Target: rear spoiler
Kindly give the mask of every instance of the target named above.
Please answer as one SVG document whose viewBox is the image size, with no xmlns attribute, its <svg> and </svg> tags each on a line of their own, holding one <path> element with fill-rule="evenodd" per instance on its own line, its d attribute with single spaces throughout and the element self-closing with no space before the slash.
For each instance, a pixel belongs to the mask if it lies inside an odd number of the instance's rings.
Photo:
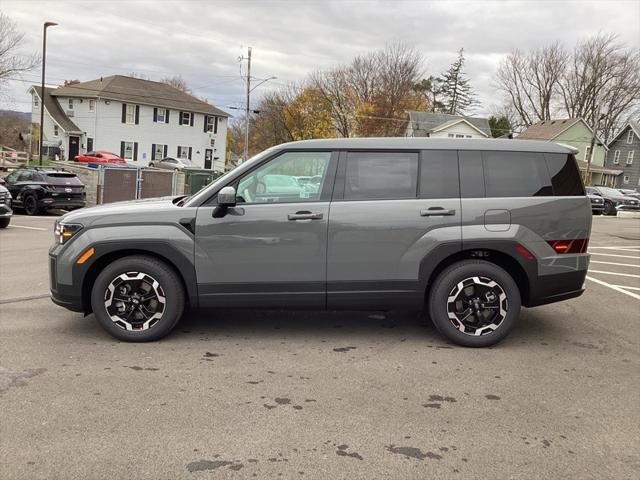
<svg viewBox="0 0 640 480">
<path fill-rule="evenodd" d="M 557 144 L 570 150 L 570 153 L 574 154 L 574 155 L 578 153 L 579 151 L 579 149 L 569 145 L 561 143 L 557 143 Z"/>
</svg>

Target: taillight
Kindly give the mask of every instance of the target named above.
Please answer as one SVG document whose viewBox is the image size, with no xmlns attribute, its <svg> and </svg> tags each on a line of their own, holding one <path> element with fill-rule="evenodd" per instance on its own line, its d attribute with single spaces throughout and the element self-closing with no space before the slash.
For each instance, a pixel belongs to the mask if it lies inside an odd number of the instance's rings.
<svg viewBox="0 0 640 480">
<path fill-rule="evenodd" d="M 527 249 L 522 245 L 521 244 L 517 244 L 515 250 L 522 256 L 526 259 L 529 260 L 534 260 L 535 256 Z"/>
<path fill-rule="evenodd" d="M 586 253 L 588 247 L 588 243 L 589 239 L 574 239 L 570 240 L 552 240 L 546 241 L 553 249 L 556 253 L 561 254 L 569 254 Z"/>
</svg>

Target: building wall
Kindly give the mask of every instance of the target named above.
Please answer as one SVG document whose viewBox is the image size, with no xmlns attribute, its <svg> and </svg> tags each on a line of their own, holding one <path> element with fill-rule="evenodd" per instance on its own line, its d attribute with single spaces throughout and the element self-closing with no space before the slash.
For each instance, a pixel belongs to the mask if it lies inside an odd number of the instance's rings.
<svg viewBox="0 0 640 480">
<path fill-rule="evenodd" d="M 609 145 L 609 149 L 606 160 L 606 167 L 623 170 L 623 174 L 618 176 L 616 180 L 616 187 L 620 188 L 633 189 L 640 191 L 640 138 L 634 133 L 632 136 L 632 144 L 627 143 L 628 136 L 628 132 L 633 130 L 628 126 L 617 139 Z M 628 165 L 627 160 L 629 153 L 633 151 L 633 157 L 632 164 Z M 616 151 L 620 151 L 618 164 L 614 163 Z M 624 183 L 624 176 L 630 177 L 628 183 Z"/>
<path fill-rule="evenodd" d="M 464 135 L 466 139 L 468 135 L 472 138 L 487 138 L 476 130 L 466 123 L 462 122 L 451 126 L 443 130 L 436 132 L 432 132 L 430 136 L 432 138 L 450 138 L 449 135 L 458 135 Z"/>
<path fill-rule="evenodd" d="M 553 140 L 554 143 L 560 143 L 572 146 L 578 149 L 580 151 L 575 156 L 580 160 L 587 161 L 586 155 L 586 149 L 590 145 L 592 134 L 588 127 L 582 122 L 578 122 L 554 139 Z M 594 154 L 592 160 L 592 165 L 604 166 L 605 154 L 606 150 L 604 146 L 600 145 L 596 142 Z"/>
<path fill-rule="evenodd" d="M 45 146 L 63 145 L 66 150 L 67 146 L 67 139 L 64 131 L 59 126 L 58 131 L 58 136 L 54 136 L 55 130 L 54 125 L 58 125 L 49 114 L 45 107 L 44 116 L 43 142 Z M 39 125 L 40 123 L 40 103 L 36 106 L 35 100 L 38 96 L 33 89 L 32 94 L 32 100 L 31 123 Z M 37 151 L 37 145 L 34 150 Z"/>
</svg>

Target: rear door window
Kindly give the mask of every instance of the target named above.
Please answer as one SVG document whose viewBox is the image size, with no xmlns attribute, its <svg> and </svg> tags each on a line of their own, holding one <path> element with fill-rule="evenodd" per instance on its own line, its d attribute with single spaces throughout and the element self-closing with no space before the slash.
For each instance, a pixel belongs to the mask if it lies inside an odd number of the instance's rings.
<svg viewBox="0 0 640 480">
<path fill-rule="evenodd" d="M 417 197 L 417 183 L 419 154 L 415 152 L 348 152 L 346 162 L 344 199 L 349 200 L 407 199 Z"/>
<path fill-rule="evenodd" d="M 447 150 L 424 150 L 421 155 L 419 197 L 428 199 L 445 198 L 455 198 L 459 197 L 459 189 L 458 156 L 457 151 Z"/>
<path fill-rule="evenodd" d="M 482 155 L 484 168 L 484 176 L 486 192 L 486 197 L 520 197 L 543 196 L 553 196 L 551 181 L 543 153 L 530 152 L 484 151 Z"/>
<path fill-rule="evenodd" d="M 574 155 L 560 154 L 555 154 L 545 153 L 545 157 L 553 189 L 554 196 L 583 196 L 585 193 L 581 177 Z"/>
</svg>

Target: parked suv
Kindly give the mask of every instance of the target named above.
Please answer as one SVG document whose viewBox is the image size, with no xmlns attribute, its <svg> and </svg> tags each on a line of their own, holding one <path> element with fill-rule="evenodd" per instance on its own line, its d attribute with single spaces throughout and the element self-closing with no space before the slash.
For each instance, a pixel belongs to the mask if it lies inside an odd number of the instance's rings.
<svg viewBox="0 0 640 480">
<path fill-rule="evenodd" d="M 549 142 L 500 140 L 392 138 L 310 140 L 285 144 L 266 150 L 191 197 L 111 204 L 67 214 L 56 224 L 55 244 L 50 249 L 51 290 L 53 301 L 74 311 L 93 312 L 102 326 L 116 338 L 129 341 L 152 341 L 167 335 L 178 322 L 187 303 L 192 308 L 242 308 L 382 310 L 424 308 L 441 334 L 460 345 L 480 347 L 492 345 L 504 338 L 515 325 L 521 306 L 530 307 L 581 296 L 590 256 L 586 252 L 591 226 L 591 205 L 585 193 L 574 156 L 575 150 Z M 317 189 L 281 188 L 266 179 L 273 176 L 320 177 Z"/>
<path fill-rule="evenodd" d="M 12 214 L 12 197 L 10 193 L 4 185 L 0 184 L 0 228 L 6 228 L 10 223 L 11 218 Z"/>
<path fill-rule="evenodd" d="M 636 211 L 640 210 L 640 201 L 634 197 L 628 196 L 616 189 L 608 187 L 598 186 L 593 187 L 587 187 L 587 193 L 590 195 L 594 195 L 599 196 L 604 199 L 604 211 L 605 215 L 616 215 L 618 211 L 622 210 L 631 211 Z"/>
<path fill-rule="evenodd" d="M 20 208 L 28 215 L 35 215 L 47 209 L 77 209 L 85 206 L 86 195 L 84 185 L 74 173 L 58 170 L 29 168 L 15 170 L 5 178 L 7 186 L 12 195 L 15 208 Z"/>
</svg>

